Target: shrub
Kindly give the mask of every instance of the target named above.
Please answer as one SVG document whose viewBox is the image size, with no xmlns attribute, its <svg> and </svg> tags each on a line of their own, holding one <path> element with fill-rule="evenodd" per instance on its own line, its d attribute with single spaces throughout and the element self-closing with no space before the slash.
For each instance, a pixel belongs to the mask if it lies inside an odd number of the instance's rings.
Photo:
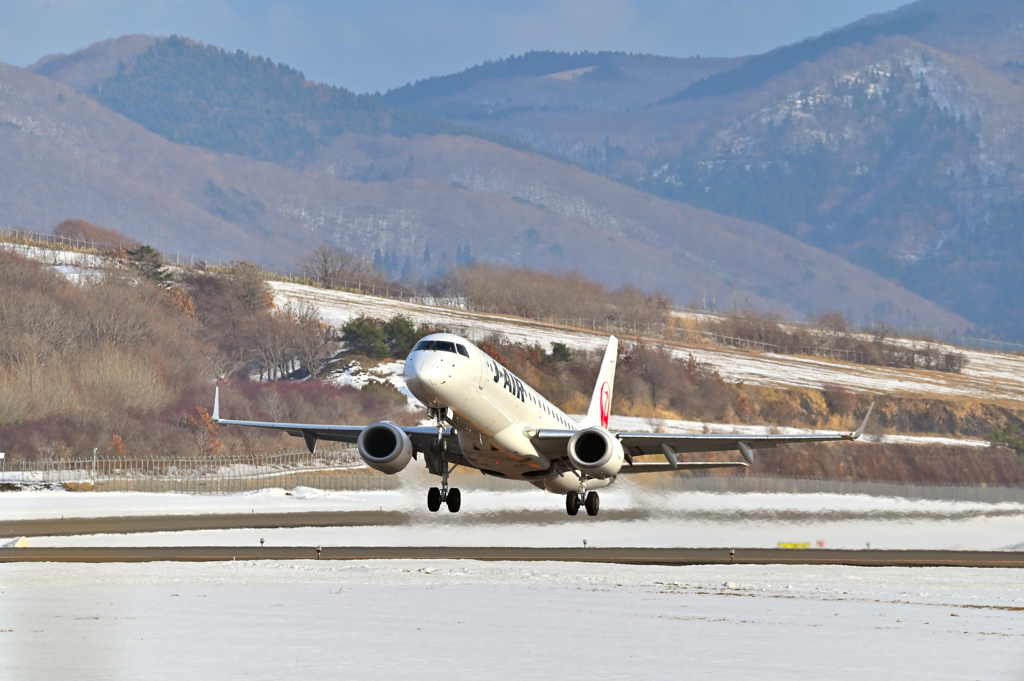
<svg viewBox="0 0 1024 681">
<path fill-rule="evenodd" d="M 351 351 L 373 358 L 382 358 L 390 355 L 383 326 L 379 321 L 366 317 L 360 316 L 349 321 L 343 327 L 342 341 L 346 344 Z"/>
<path fill-rule="evenodd" d="M 391 408 L 396 409 L 404 407 L 408 402 L 405 396 L 399 390 L 389 383 L 385 383 L 377 380 L 370 380 L 362 389 L 363 392 L 371 396 L 376 401 L 386 404 Z"/>
<path fill-rule="evenodd" d="M 384 341 L 392 357 L 405 357 L 423 334 L 409 318 L 402 315 L 395 315 L 383 325 Z"/>
<path fill-rule="evenodd" d="M 1018 423 L 1010 423 L 1003 428 L 995 431 L 989 437 L 991 447 L 1004 446 L 1014 450 L 1018 453 L 1024 453 L 1024 434 L 1022 434 Z"/>
<path fill-rule="evenodd" d="M 555 341 L 552 344 L 551 352 L 547 355 L 546 359 L 558 363 L 564 363 L 572 361 L 573 357 L 573 354 L 570 348 L 563 343 Z"/>
<path fill-rule="evenodd" d="M 112 249 L 123 248 L 127 249 L 136 248 L 140 245 L 135 239 L 128 237 L 113 229 L 102 227 L 81 219 L 67 219 L 55 226 L 52 231 L 55 236 L 63 237 L 69 239 L 80 239 L 86 242 L 95 242 L 98 247 Z"/>
<path fill-rule="evenodd" d="M 823 389 L 824 397 L 829 408 L 833 413 L 842 417 L 848 416 L 856 406 L 857 402 L 856 395 L 852 392 L 841 386 L 834 384 L 826 384 Z"/>
</svg>

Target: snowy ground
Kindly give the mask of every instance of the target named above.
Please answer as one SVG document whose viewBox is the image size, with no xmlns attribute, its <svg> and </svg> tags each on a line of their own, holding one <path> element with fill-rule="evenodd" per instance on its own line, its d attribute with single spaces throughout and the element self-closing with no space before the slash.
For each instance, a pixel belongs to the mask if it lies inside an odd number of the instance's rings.
<svg viewBox="0 0 1024 681">
<path fill-rule="evenodd" d="M 663 567 L 550 563 L 491 563 L 470 561 L 262 562 L 201 564 L 0 564 L 0 677 L 15 679 L 309 679 L 410 679 L 437 676 L 452 679 L 677 678 L 834 679 L 1020 679 L 1024 674 L 1024 575 L 1022 571 L 955 568 L 857 568 L 833 566 L 715 566 Z"/>
<path fill-rule="evenodd" d="M 59 249 L 51 249 L 4 242 L 0 242 L 0 249 L 16 253 L 27 258 L 34 259 L 55 267 L 66 273 L 77 273 L 83 270 L 103 268 L 109 261 L 102 256 L 93 254 Z"/>
<path fill-rule="evenodd" d="M 30 546 L 255 546 L 263 537 L 270 546 L 489 546 L 580 547 L 585 539 L 591 547 L 775 547 L 781 542 L 808 543 L 838 549 L 1024 550 L 1024 503 L 978 503 L 827 494 L 725 494 L 701 492 L 661 492 L 626 483 L 601 491 L 603 517 L 565 517 L 562 497 L 540 491 L 498 492 L 463 486 L 463 508 L 457 515 L 425 511 L 425 484 L 415 479 L 400 490 L 384 492 L 329 492 L 300 488 L 287 497 L 283 489 L 220 497 L 201 497 L 171 494 L 30 492 L 0 494 L 0 518 L 15 519 L 176 514 L 321 512 L 363 510 L 399 510 L 411 515 L 407 525 L 385 526 L 215 530 L 29 538 Z M 616 511 L 627 511 L 627 519 L 610 517 Z"/>
<path fill-rule="evenodd" d="M 404 375 L 404 359 L 395 361 L 385 362 L 369 367 L 363 367 L 353 362 L 343 371 L 331 375 L 326 379 L 340 386 L 349 386 L 359 389 L 363 388 L 371 381 L 389 384 L 400 392 L 406 398 L 409 410 L 426 409 L 408 388 Z"/>
<path fill-rule="evenodd" d="M 819 358 L 765 354 L 714 346 L 694 346 L 675 350 L 680 355 L 692 354 L 700 361 L 714 365 L 723 377 L 756 385 L 819 388 L 828 383 L 836 383 L 856 390 L 885 394 L 952 397 L 963 396 L 986 400 L 1024 401 L 1024 356 L 955 348 L 949 349 L 965 353 L 969 363 L 961 375 L 848 364 Z M 513 342 L 538 343 L 547 349 L 552 341 L 560 341 L 575 349 L 602 350 L 607 342 L 606 336 L 577 329 L 566 329 L 541 323 L 495 315 L 432 307 L 383 298 L 321 289 L 290 283 L 270 282 L 279 305 L 288 302 L 308 302 L 318 307 L 327 322 L 338 325 L 360 314 L 384 319 L 401 313 L 420 323 L 444 326 L 473 340 L 480 340 L 494 333 L 504 335 Z"/>
</svg>

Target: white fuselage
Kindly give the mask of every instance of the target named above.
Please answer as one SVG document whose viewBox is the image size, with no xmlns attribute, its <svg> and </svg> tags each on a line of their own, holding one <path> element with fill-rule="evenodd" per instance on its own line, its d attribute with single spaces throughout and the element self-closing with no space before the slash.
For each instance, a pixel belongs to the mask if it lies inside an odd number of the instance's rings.
<svg viewBox="0 0 1024 681">
<path fill-rule="evenodd" d="M 579 478 L 571 471 L 553 470 L 551 460 L 537 451 L 532 442 L 530 433 L 539 429 L 573 431 L 580 429 L 578 423 L 477 347 L 463 338 L 450 334 L 435 334 L 422 339 L 417 347 L 429 342 L 442 349 L 414 349 L 406 359 L 404 374 L 409 390 L 430 409 L 448 409 L 446 419 L 457 429 L 461 453 L 478 468 L 509 478 L 527 480 L 538 486 L 560 493 L 579 489 Z M 587 490 L 611 484 L 609 480 L 587 480 Z"/>
</svg>

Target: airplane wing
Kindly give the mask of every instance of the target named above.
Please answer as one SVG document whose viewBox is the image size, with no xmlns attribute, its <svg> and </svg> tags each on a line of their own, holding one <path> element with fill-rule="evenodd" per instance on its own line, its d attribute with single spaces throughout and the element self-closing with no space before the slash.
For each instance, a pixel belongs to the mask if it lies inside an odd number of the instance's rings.
<svg viewBox="0 0 1024 681">
<path fill-rule="evenodd" d="M 613 433 L 621 442 L 627 460 L 620 473 L 661 472 L 680 470 L 744 466 L 753 464 L 753 449 L 772 448 L 782 444 L 810 443 L 857 440 L 863 433 L 874 406 L 873 402 L 860 426 L 855 432 L 788 435 L 708 434 L 673 434 L 621 432 Z M 573 432 L 560 430 L 538 430 L 533 437 L 547 452 L 564 451 Z M 690 462 L 678 460 L 677 454 L 739 450 L 745 462 Z M 659 455 L 666 459 L 667 463 L 648 463 L 634 462 L 633 457 Z"/>
<path fill-rule="evenodd" d="M 231 425 L 280 431 L 296 437 L 302 437 L 308 449 L 312 452 L 318 440 L 341 442 L 354 444 L 366 426 L 311 424 L 252 421 L 221 419 L 219 413 L 219 387 L 216 392 L 212 420 L 219 425 Z M 437 429 L 429 426 L 401 427 L 418 451 L 425 451 L 436 447 L 438 436 Z M 458 440 L 450 427 L 443 432 L 444 439 Z M 449 442 L 450 449 L 453 442 Z"/>
</svg>

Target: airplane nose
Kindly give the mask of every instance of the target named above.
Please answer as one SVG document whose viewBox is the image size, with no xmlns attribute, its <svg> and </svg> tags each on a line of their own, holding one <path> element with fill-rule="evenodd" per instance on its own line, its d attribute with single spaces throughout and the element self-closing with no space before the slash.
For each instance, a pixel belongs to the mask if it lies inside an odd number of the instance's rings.
<svg viewBox="0 0 1024 681">
<path fill-rule="evenodd" d="M 404 369 L 404 375 L 407 386 L 412 393 L 422 401 L 431 399 L 432 387 L 438 384 L 443 370 L 440 364 L 431 352 L 417 352 L 407 358 Z"/>
</svg>

